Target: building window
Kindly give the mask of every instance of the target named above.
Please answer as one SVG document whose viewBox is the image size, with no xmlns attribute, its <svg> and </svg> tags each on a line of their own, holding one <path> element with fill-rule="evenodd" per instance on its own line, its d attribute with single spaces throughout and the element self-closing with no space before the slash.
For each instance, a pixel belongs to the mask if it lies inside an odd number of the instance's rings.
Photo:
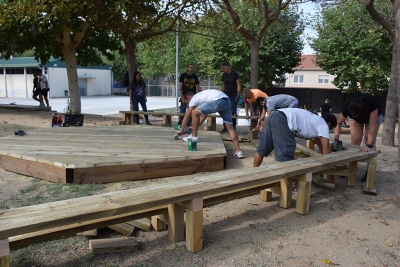
<svg viewBox="0 0 400 267">
<path fill-rule="evenodd" d="M 296 84 L 303 84 L 304 82 L 304 75 L 294 75 L 294 79 L 293 83 Z"/>
<path fill-rule="evenodd" d="M 329 82 L 329 75 L 318 75 L 318 83 L 321 84 L 328 84 Z"/>
</svg>

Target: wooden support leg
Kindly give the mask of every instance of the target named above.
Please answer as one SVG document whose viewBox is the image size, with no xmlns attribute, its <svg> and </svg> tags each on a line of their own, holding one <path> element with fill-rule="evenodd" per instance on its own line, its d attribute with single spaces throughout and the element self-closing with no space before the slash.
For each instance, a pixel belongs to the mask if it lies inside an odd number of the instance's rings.
<svg viewBox="0 0 400 267">
<path fill-rule="evenodd" d="M 207 126 L 204 127 L 204 130 L 209 131 L 216 131 L 216 118 L 214 117 L 208 117 L 207 120 Z"/>
<path fill-rule="evenodd" d="M 10 254 L 9 243 L 8 239 L 2 239 L 4 240 L 0 240 L 0 267 L 10 267 Z"/>
<path fill-rule="evenodd" d="M 312 173 L 311 172 L 301 175 L 295 177 L 298 181 L 298 189 L 296 205 L 296 212 L 300 214 L 308 214 L 309 212 L 310 196 L 311 191 Z"/>
<path fill-rule="evenodd" d="M 202 250 L 203 226 L 203 199 L 200 198 L 189 201 L 178 203 L 186 208 L 186 248 L 193 253 L 195 253 Z"/>
<path fill-rule="evenodd" d="M 315 143 L 314 140 L 307 140 L 307 148 L 312 149 L 310 150 L 314 150 Z"/>
<path fill-rule="evenodd" d="M 354 186 L 356 185 L 356 181 L 357 165 L 357 161 L 353 162 L 350 162 L 349 165 L 348 183 L 348 186 Z"/>
<path fill-rule="evenodd" d="M 280 185 L 281 189 L 281 192 L 279 204 L 280 207 L 287 208 L 291 207 L 292 197 L 292 187 L 293 179 L 289 178 L 283 178 L 285 179 L 281 179 Z"/>
<path fill-rule="evenodd" d="M 163 123 L 165 127 L 171 127 L 172 125 L 172 119 L 171 115 L 163 115 Z"/>
<path fill-rule="evenodd" d="M 375 183 L 376 170 L 377 162 L 377 156 L 375 156 L 368 161 L 367 174 L 366 184 L 366 188 L 371 189 L 375 187 L 374 183 Z"/>
<path fill-rule="evenodd" d="M 255 119 L 251 118 L 250 121 L 250 126 L 251 124 L 250 129 L 251 129 L 250 133 L 250 140 L 257 140 L 258 138 L 259 131 L 253 130 L 252 129 L 253 129 L 257 126 L 258 120 L 259 119 Z"/>
<path fill-rule="evenodd" d="M 181 206 L 177 204 L 169 204 L 168 207 L 168 237 L 170 241 L 178 242 L 179 241 L 183 241 L 184 239 L 184 208 Z"/>
</svg>

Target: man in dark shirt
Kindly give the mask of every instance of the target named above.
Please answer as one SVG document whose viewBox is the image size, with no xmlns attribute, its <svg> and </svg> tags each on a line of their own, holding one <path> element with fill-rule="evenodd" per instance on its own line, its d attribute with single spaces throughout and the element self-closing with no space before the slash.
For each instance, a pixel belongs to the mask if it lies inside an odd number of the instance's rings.
<svg viewBox="0 0 400 267">
<path fill-rule="evenodd" d="M 332 108 L 330 104 L 329 103 L 329 99 L 326 99 L 324 104 L 323 104 L 320 106 L 321 116 L 325 114 L 330 114 L 328 113 L 332 112 Z"/>
<path fill-rule="evenodd" d="M 223 71 L 222 82 L 222 90 L 229 98 L 231 103 L 231 107 L 232 115 L 236 115 L 237 111 L 237 102 L 240 95 L 241 87 L 239 74 L 235 71 L 231 69 L 230 63 L 228 61 L 224 61 L 221 65 L 221 70 Z M 232 119 L 234 128 L 236 129 L 237 119 Z M 226 132 L 228 132 L 224 124 L 224 128 L 221 132 L 221 133 Z"/>
<path fill-rule="evenodd" d="M 198 75 L 193 74 L 194 67 L 193 64 L 188 64 L 187 68 L 187 72 L 181 74 L 179 81 L 180 99 L 181 104 L 180 107 L 180 113 L 186 113 L 187 107 L 188 109 L 188 104 L 183 101 L 185 93 L 189 91 L 191 91 L 195 94 L 201 91 L 200 82 L 197 76 Z M 184 117 L 180 115 L 178 123 L 180 126 Z M 190 117 L 190 119 L 187 125 L 190 127 L 192 123 Z M 197 92 L 196 90 L 197 87 Z"/>
</svg>

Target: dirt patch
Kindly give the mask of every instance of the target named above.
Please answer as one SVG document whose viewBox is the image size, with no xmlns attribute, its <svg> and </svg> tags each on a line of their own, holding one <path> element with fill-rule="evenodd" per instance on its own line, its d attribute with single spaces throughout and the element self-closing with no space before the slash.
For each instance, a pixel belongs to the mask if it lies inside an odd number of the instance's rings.
<svg viewBox="0 0 400 267">
<path fill-rule="evenodd" d="M 167 236 L 167 231 L 146 231 L 135 230 L 133 235 L 140 245 L 140 251 L 94 255 L 90 254 L 87 237 L 78 236 L 36 244 L 11 252 L 11 266 L 297 266 L 400 266 L 400 236 L 399 211 L 393 203 L 398 176 L 397 163 L 397 148 L 379 147 L 382 152 L 379 156 L 376 180 L 377 196 L 366 195 L 362 193 L 360 180 L 366 169 L 366 164 L 359 164 L 357 174 L 358 178 L 356 187 L 348 187 L 346 178 L 335 178 L 336 189 L 325 188 L 312 184 L 310 214 L 303 216 L 294 212 L 295 201 L 290 209 L 283 209 L 277 206 L 278 199 L 275 195 L 272 202 L 262 202 L 256 195 L 211 206 L 204 210 L 203 250 L 193 255 L 185 249 L 185 242 L 169 242 Z M 155 183 L 158 179 L 98 185 L 61 185 L 5 171 L 0 169 L 0 209 L 5 209 L 106 192 L 126 189 Z M 27 131 L 36 128 L 51 128 L 51 112 L 28 111 L 0 109 L 0 136 L 7 136 L 20 129 Z M 228 156 L 226 172 L 252 166 L 255 147 L 247 143 L 241 143 L 245 158 L 241 160 Z M 108 125 L 112 127 L 119 127 L 120 115 L 110 116 L 85 115 L 84 127 L 96 125 Z M 120 235 L 107 228 L 99 230 L 98 238 L 116 237 Z M 238 130 L 242 137 L 247 137 L 249 128 L 240 126 Z M 234 152 L 233 145 L 229 142 L 224 142 L 229 156 Z M 267 158 L 262 164 L 266 165 L 273 162 L 273 158 Z M 349 136 L 342 135 L 341 139 L 349 142 Z M 165 181 L 178 179 L 178 177 L 169 177 Z"/>
</svg>

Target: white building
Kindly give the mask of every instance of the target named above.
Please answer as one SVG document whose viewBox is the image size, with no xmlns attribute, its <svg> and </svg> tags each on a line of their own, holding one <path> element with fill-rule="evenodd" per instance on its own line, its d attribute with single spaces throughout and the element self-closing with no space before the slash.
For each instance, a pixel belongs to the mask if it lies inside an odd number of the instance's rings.
<svg viewBox="0 0 400 267">
<path fill-rule="evenodd" d="M 332 89 L 338 89 L 332 82 L 335 76 L 329 74 L 316 64 L 316 55 L 302 55 L 300 64 L 294 68 L 295 72 L 292 74 L 286 74 L 286 80 L 285 87 L 288 88 L 292 87 L 299 88 L 309 88 Z"/>
<path fill-rule="evenodd" d="M 41 64 L 32 57 L 24 57 L 22 58 L 13 58 L 9 60 L 0 59 L 0 97 L 7 97 L 28 98 L 32 98 L 33 82 L 33 75 L 34 71 Z M 109 65 L 104 66 L 100 66 L 86 67 L 78 66 L 79 88 L 82 96 L 112 95 L 112 72 Z M 43 66 L 44 74 L 48 76 L 50 87 L 49 98 L 65 97 L 69 96 L 68 80 L 67 73 L 65 66 L 65 62 L 57 61 L 51 61 Z"/>
</svg>

